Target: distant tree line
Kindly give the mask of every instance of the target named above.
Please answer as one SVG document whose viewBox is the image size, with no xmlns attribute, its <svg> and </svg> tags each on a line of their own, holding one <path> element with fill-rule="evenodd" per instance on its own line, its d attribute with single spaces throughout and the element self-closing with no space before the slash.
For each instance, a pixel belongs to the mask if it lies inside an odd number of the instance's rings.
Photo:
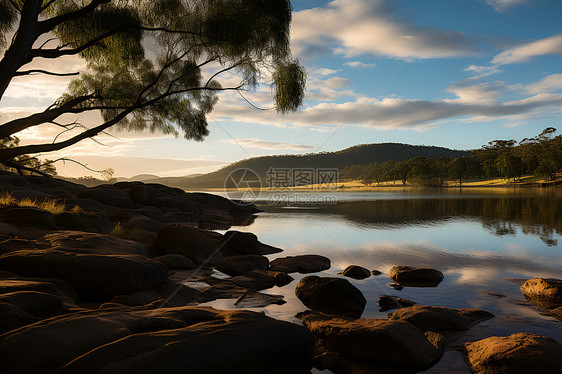
<svg viewBox="0 0 562 374">
<path fill-rule="evenodd" d="M 518 142 L 514 140 L 493 140 L 479 149 L 471 152 L 468 156 L 427 158 L 420 156 L 403 161 L 396 161 L 374 162 L 366 165 L 360 164 L 346 166 L 340 170 L 339 180 L 360 180 L 367 185 L 389 182 L 431 187 L 442 186 L 448 180 L 456 180 L 460 185 L 468 179 L 502 178 L 515 181 L 520 179 L 522 175 L 532 175 L 550 181 L 556 179 L 556 173 L 562 171 L 562 135 L 554 136 L 556 129 L 550 126 L 533 138 L 526 138 Z"/>
</svg>

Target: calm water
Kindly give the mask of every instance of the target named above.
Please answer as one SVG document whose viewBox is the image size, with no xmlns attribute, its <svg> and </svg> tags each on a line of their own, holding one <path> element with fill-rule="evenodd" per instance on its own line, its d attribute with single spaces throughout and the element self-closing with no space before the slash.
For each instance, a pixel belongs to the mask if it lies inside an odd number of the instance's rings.
<svg viewBox="0 0 562 374">
<path fill-rule="evenodd" d="M 407 298 L 420 304 L 444 306 L 453 308 L 470 307 L 483 309 L 496 314 L 495 318 L 484 322 L 459 335 L 458 344 L 494 335 L 508 335 L 514 332 L 539 333 L 562 341 L 562 322 L 542 314 L 536 306 L 527 302 L 519 290 L 520 280 L 539 276 L 562 278 L 562 191 L 526 189 L 508 190 L 503 189 L 477 190 L 459 190 L 376 192 L 324 193 L 324 201 L 334 202 L 327 195 L 336 196 L 337 204 L 302 204 L 318 198 L 305 193 L 297 197 L 301 203 L 271 205 L 271 194 L 262 195 L 256 204 L 265 211 L 249 226 L 234 229 L 254 232 L 262 242 L 283 248 L 285 252 L 269 258 L 300 254 L 320 254 L 331 258 L 332 267 L 319 275 L 334 276 L 349 265 L 356 264 L 372 269 L 380 270 L 383 274 L 360 281 L 348 279 L 363 292 L 368 301 L 363 318 L 385 318 L 388 312 L 381 313 L 377 304 L 379 295 L 388 294 Z M 386 274 L 393 265 L 427 266 L 442 270 L 446 279 L 436 288 L 405 288 L 399 292 L 388 285 L 392 282 Z M 307 308 L 294 296 L 294 289 L 299 279 L 305 276 L 296 274 L 294 282 L 282 288 L 276 287 L 265 292 L 284 295 L 288 304 L 281 306 L 275 305 L 265 308 L 265 312 L 272 317 L 297 322 L 293 315 Z M 427 373 L 451 372 L 468 373 L 459 353 L 451 351 Z M 215 307 L 234 308 L 232 301 L 212 302 Z"/>
</svg>

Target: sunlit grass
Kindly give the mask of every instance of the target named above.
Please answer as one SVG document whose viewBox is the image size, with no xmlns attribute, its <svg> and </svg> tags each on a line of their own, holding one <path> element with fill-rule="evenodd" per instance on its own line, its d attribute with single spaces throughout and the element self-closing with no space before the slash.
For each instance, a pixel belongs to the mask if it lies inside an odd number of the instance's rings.
<svg viewBox="0 0 562 374">
<path fill-rule="evenodd" d="M 0 206 L 6 206 L 29 207 L 35 208 L 47 211 L 53 214 L 59 214 L 63 213 L 67 211 L 64 202 L 56 199 L 37 199 L 27 198 L 19 199 L 15 198 L 11 192 L 5 192 L 0 194 Z M 81 211 L 81 208 L 78 206 L 74 206 L 69 212 L 73 213 L 77 213 Z"/>
<path fill-rule="evenodd" d="M 154 233 L 137 228 L 130 228 L 124 227 L 122 223 L 118 222 L 114 226 L 113 230 L 108 234 L 122 239 L 126 239 L 136 241 L 145 244 L 149 244 L 153 243 L 156 238 L 156 234 Z"/>
</svg>

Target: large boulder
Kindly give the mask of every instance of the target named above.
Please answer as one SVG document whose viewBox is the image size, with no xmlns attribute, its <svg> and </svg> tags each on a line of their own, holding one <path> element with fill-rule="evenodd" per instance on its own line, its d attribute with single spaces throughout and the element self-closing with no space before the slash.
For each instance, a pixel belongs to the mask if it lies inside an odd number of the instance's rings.
<svg viewBox="0 0 562 374">
<path fill-rule="evenodd" d="M 402 367 L 423 369 L 429 366 L 440 358 L 443 352 L 442 347 L 435 346 L 421 330 L 408 322 L 379 319 L 358 319 L 351 321 L 345 319 L 333 317 L 317 313 L 303 313 L 301 318 L 305 326 L 331 350 L 340 354 L 345 358 L 349 360 L 383 363 Z"/>
<path fill-rule="evenodd" d="M 11 208 L 4 211 L 4 218 L 8 223 L 24 226 L 33 226 L 34 228 L 53 229 L 56 227 L 55 220 L 52 213 L 48 212 L 48 211 L 32 207 L 14 207 L 16 208 Z"/>
<path fill-rule="evenodd" d="M 296 287 L 295 292 L 296 296 L 302 301 L 304 305 L 313 310 L 325 313 L 352 317 L 357 318 L 361 316 L 366 304 L 366 300 L 361 291 L 354 286 L 346 279 L 338 278 L 311 276 L 307 276 L 299 281 Z"/>
<path fill-rule="evenodd" d="M 245 311 L 220 311 L 209 308 L 181 307 L 146 310 L 127 309 L 105 310 L 57 317 L 13 331 L 0 341 L 0 370 L 5 374 L 17 373 L 21 374 L 56 371 L 60 373 L 187 373 L 308 373 L 310 369 L 308 365 L 313 349 L 313 336 L 304 327 L 291 323 L 274 320 L 260 313 Z"/>
<path fill-rule="evenodd" d="M 524 333 L 518 333 L 505 337 L 491 337 L 478 341 L 465 343 L 463 347 L 467 363 L 473 373 L 484 374 L 496 374 L 500 373 L 519 374 L 537 373 L 546 374 L 557 374 L 561 372 L 562 366 L 562 346 L 553 339 L 541 335 Z"/>
<path fill-rule="evenodd" d="M 130 306 L 138 306 L 147 305 L 159 300 L 159 306 L 170 307 L 189 305 L 191 305 L 200 299 L 200 291 L 182 284 L 174 283 L 166 283 L 158 287 L 149 290 L 136 292 L 128 295 L 122 295 L 114 297 L 110 302 Z"/>
<path fill-rule="evenodd" d="M 167 266 L 139 255 L 114 255 L 80 254 L 49 249 L 47 250 L 26 250 L 16 251 L 0 256 L 0 270 L 10 271 L 24 276 L 61 278 L 71 284 L 81 296 L 89 298 L 101 298 L 151 289 L 163 283 L 167 277 Z"/>
<path fill-rule="evenodd" d="M 264 256 L 253 254 L 246 255 L 234 256 L 224 258 L 215 265 L 215 268 L 223 273 L 232 276 L 244 275 L 254 270 L 267 270 L 269 267 L 269 260 Z"/>
<path fill-rule="evenodd" d="M 114 225 L 112 221 L 100 213 L 78 211 L 80 212 L 63 212 L 55 215 L 54 218 L 57 227 L 67 230 L 74 230 L 90 232 L 107 233 L 111 231 Z"/>
<path fill-rule="evenodd" d="M 275 271 L 282 271 L 288 273 L 298 272 L 304 274 L 318 272 L 329 269 L 331 265 L 330 260 L 326 257 L 318 255 L 298 255 L 296 256 L 290 256 L 282 258 L 278 258 L 271 261 L 271 269 Z"/>
<path fill-rule="evenodd" d="M 98 202 L 104 204 L 114 207 L 121 208 L 127 208 L 131 209 L 136 207 L 135 206 L 128 193 L 122 190 L 109 185 L 102 185 L 96 187 L 90 188 L 80 192 L 77 194 L 77 198 L 82 199 L 90 199 Z"/>
<path fill-rule="evenodd" d="M 160 255 L 171 254 L 180 254 L 185 256 L 197 263 L 201 263 L 216 253 L 220 243 L 220 239 L 213 237 L 211 233 L 189 226 L 169 226 L 162 227 L 158 233 L 154 246 L 156 254 Z"/>
<path fill-rule="evenodd" d="M 395 283 L 403 286 L 418 287 L 436 287 L 444 278 L 442 272 L 431 268 L 416 268 L 409 266 L 394 266 L 390 271 L 389 276 Z"/>
<path fill-rule="evenodd" d="M 342 275 L 355 279 L 361 280 L 367 278 L 371 276 L 371 271 L 363 267 L 356 265 L 351 265 L 347 267 L 347 268 L 343 270 Z"/>
<path fill-rule="evenodd" d="M 172 254 L 168 255 L 160 256 L 152 258 L 152 260 L 165 264 L 169 270 L 191 270 L 196 268 L 196 266 L 192 260 L 185 256 L 177 254 Z"/>
<path fill-rule="evenodd" d="M 434 306 L 414 305 L 409 307 L 400 309 L 388 315 L 388 318 L 392 320 L 404 320 L 413 324 L 424 331 L 467 330 L 472 323 L 494 317 L 494 315 L 488 312 L 482 310 L 469 308 L 456 309 Z"/>
<path fill-rule="evenodd" d="M 545 306 L 555 306 L 558 304 L 562 304 L 562 280 L 541 278 L 534 278 L 526 281 L 520 288 L 522 293 L 529 299 Z"/>
</svg>

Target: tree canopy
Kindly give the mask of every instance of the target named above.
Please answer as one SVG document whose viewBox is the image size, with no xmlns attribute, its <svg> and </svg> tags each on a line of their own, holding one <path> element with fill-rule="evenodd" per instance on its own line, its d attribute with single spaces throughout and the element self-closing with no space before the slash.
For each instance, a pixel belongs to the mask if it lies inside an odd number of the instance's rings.
<svg viewBox="0 0 562 374">
<path fill-rule="evenodd" d="M 71 136 L 56 138 L 52 142 L 0 148 L 0 162 L 13 162 L 18 156 L 56 151 L 97 135 L 112 127 L 135 131 L 148 130 L 183 136 L 200 142 L 208 135 L 207 117 L 218 101 L 218 92 L 228 90 L 251 90 L 264 83 L 273 86 L 276 111 L 283 113 L 297 110 L 303 102 L 306 73 L 298 61 L 291 55 L 289 37 L 292 8 L 289 0 L 4 0 L 0 0 L 0 52 L 4 54 L 0 62 L 0 101 L 15 77 L 30 77 L 38 74 L 75 76 L 62 96 L 43 111 L 0 124 L 0 139 L 7 139 L 21 131 L 35 126 L 56 125 L 64 132 L 73 131 Z M 79 56 L 87 62 L 85 71 L 51 71 L 25 67 L 32 62 L 58 59 L 66 56 Z M 90 129 L 74 121 L 63 121 L 68 114 L 83 114 L 99 110 L 102 120 Z M 221 74 L 234 71 L 241 78 L 238 84 L 226 86 L 220 83 Z"/>
</svg>

